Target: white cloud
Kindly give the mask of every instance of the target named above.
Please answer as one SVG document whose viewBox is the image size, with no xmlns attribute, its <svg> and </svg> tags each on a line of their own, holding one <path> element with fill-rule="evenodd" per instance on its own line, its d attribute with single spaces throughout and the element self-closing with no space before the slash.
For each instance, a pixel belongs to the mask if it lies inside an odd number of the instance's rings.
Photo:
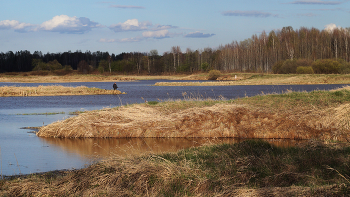
<svg viewBox="0 0 350 197">
<path fill-rule="evenodd" d="M 98 23 L 90 21 L 90 19 L 83 17 L 77 18 L 79 17 L 70 17 L 66 15 L 59 15 L 61 16 L 56 16 L 52 19 L 41 24 L 39 28 L 41 30 L 56 32 L 65 33 L 84 33 L 90 31 L 92 28 L 101 27 Z"/>
<path fill-rule="evenodd" d="M 237 10 L 233 11 L 226 11 L 221 13 L 225 16 L 237 16 L 254 17 L 264 17 L 275 16 L 275 17 L 278 15 L 274 15 L 270 13 L 257 11 L 244 11 Z"/>
<path fill-rule="evenodd" d="M 130 42 L 139 42 L 143 40 L 143 38 L 137 37 L 132 37 L 134 38 L 130 38 L 116 39 L 108 39 L 102 38 L 98 41 L 100 42 L 109 43 L 117 42 L 121 43 Z"/>
<path fill-rule="evenodd" d="M 114 39 L 109 39 L 101 38 L 99 41 L 99 42 L 108 43 L 116 42 L 116 40 Z"/>
<path fill-rule="evenodd" d="M 124 38 L 119 40 L 119 42 L 139 42 L 143 40 L 143 38 L 138 37 L 135 37 L 131 38 Z"/>
<path fill-rule="evenodd" d="M 20 23 L 19 21 L 13 20 L 2 20 L 4 21 L 0 21 L 0 29 L 15 29 L 13 30 L 23 32 L 27 31 L 28 26 L 29 27 L 32 27 L 33 25 L 26 23 Z"/>
<path fill-rule="evenodd" d="M 187 34 L 183 37 L 192 38 L 206 38 L 214 36 L 216 34 L 205 34 L 198 31 L 194 32 L 192 32 L 188 34 Z"/>
<path fill-rule="evenodd" d="M 142 33 L 143 37 L 148 38 L 159 38 L 157 39 L 169 37 L 169 31 L 166 29 L 162 30 L 154 31 L 147 31 Z"/>
<path fill-rule="evenodd" d="M 110 26 L 110 29 L 116 32 L 127 31 L 134 31 L 147 30 L 150 25 L 151 27 L 152 23 L 148 22 L 149 21 L 140 22 L 136 19 L 130 19 L 124 22 L 125 23 L 120 23 L 113 25 Z"/>
<path fill-rule="evenodd" d="M 165 29 L 178 28 L 176 26 L 168 25 L 161 25 L 157 24 L 153 26 L 152 30 L 161 30 Z"/>
<path fill-rule="evenodd" d="M 329 32 L 331 32 L 335 29 L 339 29 L 343 28 L 339 26 L 338 27 L 334 24 L 333 23 L 325 25 L 325 29 L 323 29 Z"/>
</svg>

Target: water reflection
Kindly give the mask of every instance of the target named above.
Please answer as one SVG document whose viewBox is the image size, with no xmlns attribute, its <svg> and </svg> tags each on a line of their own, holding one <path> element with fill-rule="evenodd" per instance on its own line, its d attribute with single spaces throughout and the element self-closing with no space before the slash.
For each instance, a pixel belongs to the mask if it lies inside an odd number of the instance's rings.
<svg viewBox="0 0 350 197">
<path fill-rule="evenodd" d="M 204 145 L 227 143 L 237 143 L 247 139 L 225 138 L 116 138 L 103 139 L 99 138 L 78 139 L 56 138 L 39 138 L 43 141 L 52 146 L 58 147 L 64 150 L 64 151 L 76 153 L 82 157 L 90 159 L 101 159 L 116 156 L 124 157 L 134 155 L 136 156 L 147 153 L 151 153 L 158 154 L 168 152 L 175 152 L 179 150 L 192 147 L 196 147 Z M 287 147 L 294 146 L 301 142 L 294 140 L 266 140 L 269 142 L 280 147 Z"/>
</svg>

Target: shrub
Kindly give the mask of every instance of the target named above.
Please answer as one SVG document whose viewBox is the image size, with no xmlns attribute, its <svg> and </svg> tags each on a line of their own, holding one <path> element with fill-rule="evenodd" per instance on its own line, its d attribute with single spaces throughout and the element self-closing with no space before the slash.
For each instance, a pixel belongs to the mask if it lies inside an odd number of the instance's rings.
<svg viewBox="0 0 350 197">
<path fill-rule="evenodd" d="M 288 59 L 288 60 L 278 62 L 272 67 L 273 73 L 278 74 L 285 74 L 298 73 L 297 70 L 298 67 L 309 67 L 312 65 L 312 61 L 307 59 L 296 59 L 292 60 Z M 310 69 L 308 69 L 308 72 L 310 72 Z"/>
<path fill-rule="evenodd" d="M 51 71 L 55 70 L 59 70 L 62 69 L 62 65 L 55 59 L 56 60 L 51 61 L 50 60 L 47 64 L 48 69 Z"/>
<path fill-rule="evenodd" d="M 218 70 L 211 70 L 210 69 L 209 74 L 208 80 L 215 80 L 219 77 L 221 76 L 221 72 Z"/>
<path fill-rule="evenodd" d="M 312 67 L 315 73 L 320 74 L 335 74 L 339 73 L 340 67 L 341 69 L 341 65 L 340 61 L 329 59 L 323 59 L 321 60 L 316 60 L 312 65 Z"/>
<path fill-rule="evenodd" d="M 314 72 L 312 68 L 313 67 L 307 66 L 299 66 L 298 68 L 297 66 L 296 73 L 299 74 L 313 74 Z"/>
<path fill-rule="evenodd" d="M 98 69 L 98 70 L 101 74 L 104 73 L 104 69 L 103 66 L 99 66 Z"/>
<path fill-rule="evenodd" d="M 283 63 L 283 62 L 284 61 L 279 61 L 273 65 L 272 70 L 274 74 L 282 74 L 279 72 L 281 67 L 282 67 Z"/>
<path fill-rule="evenodd" d="M 63 68 L 63 70 L 68 71 L 72 71 L 74 69 L 69 65 L 65 65 Z"/>
<path fill-rule="evenodd" d="M 289 60 L 286 60 L 283 64 L 280 69 L 280 73 L 283 74 L 285 74 L 296 73 L 297 66 L 298 68 L 297 62 L 296 60 L 292 60 L 288 59 Z"/>
<path fill-rule="evenodd" d="M 345 61 L 346 60 L 338 59 L 338 63 L 339 61 L 341 65 L 340 66 L 338 71 L 340 72 L 338 73 L 345 74 L 349 74 L 350 72 L 350 63 Z"/>
</svg>

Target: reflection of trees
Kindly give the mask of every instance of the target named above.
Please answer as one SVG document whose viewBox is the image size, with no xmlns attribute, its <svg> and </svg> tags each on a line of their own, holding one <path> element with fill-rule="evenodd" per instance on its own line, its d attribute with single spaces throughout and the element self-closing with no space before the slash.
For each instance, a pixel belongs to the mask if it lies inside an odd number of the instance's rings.
<svg viewBox="0 0 350 197">
<path fill-rule="evenodd" d="M 106 158 L 112 156 L 119 156 L 124 157 L 130 155 L 140 155 L 146 153 L 157 153 L 174 152 L 185 148 L 196 147 L 203 145 L 217 144 L 222 143 L 236 143 L 244 140 L 243 139 L 225 138 L 214 139 L 202 138 L 110 138 L 106 139 L 100 138 L 82 138 L 78 139 L 60 138 L 40 138 L 41 140 L 54 146 L 59 147 L 66 151 L 76 153 L 86 158 L 97 157 Z M 286 147 L 295 145 L 297 141 L 291 140 L 268 140 L 269 142 L 278 146 Z"/>
</svg>

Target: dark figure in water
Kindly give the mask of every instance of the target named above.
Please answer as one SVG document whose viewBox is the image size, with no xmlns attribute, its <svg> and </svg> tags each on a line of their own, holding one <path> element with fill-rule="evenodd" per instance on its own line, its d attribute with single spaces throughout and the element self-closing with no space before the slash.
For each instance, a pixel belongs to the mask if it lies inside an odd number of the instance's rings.
<svg viewBox="0 0 350 197">
<path fill-rule="evenodd" d="M 113 88 L 115 91 L 118 87 L 116 83 L 113 84 Z"/>
</svg>

